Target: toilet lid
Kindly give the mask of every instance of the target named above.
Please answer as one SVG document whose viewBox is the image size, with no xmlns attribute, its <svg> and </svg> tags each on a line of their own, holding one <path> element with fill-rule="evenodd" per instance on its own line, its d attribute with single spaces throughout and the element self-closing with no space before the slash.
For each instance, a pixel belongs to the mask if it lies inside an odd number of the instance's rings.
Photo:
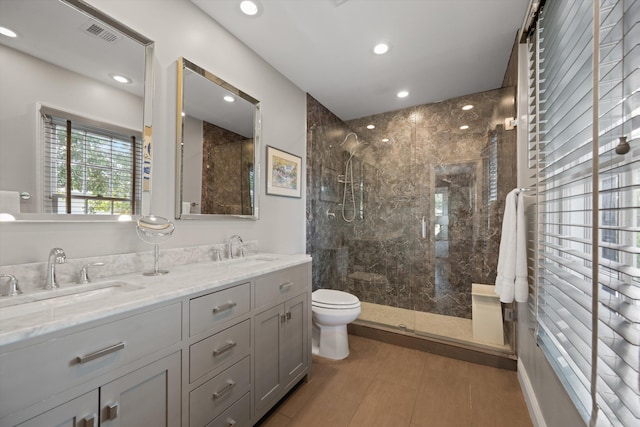
<svg viewBox="0 0 640 427">
<path fill-rule="evenodd" d="M 358 307 L 360 303 L 359 299 L 354 295 L 341 291 L 326 289 L 318 289 L 312 293 L 312 305 L 327 308 L 351 308 Z"/>
</svg>

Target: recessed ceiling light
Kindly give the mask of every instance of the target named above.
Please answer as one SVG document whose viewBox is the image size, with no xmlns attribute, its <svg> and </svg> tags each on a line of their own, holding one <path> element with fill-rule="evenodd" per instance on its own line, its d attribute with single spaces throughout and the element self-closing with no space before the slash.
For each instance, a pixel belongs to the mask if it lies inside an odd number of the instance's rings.
<svg viewBox="0 0 640 427">
<path fill-rule="evenodd" d="M 249 16 L 253 16 L 257 15 L 259 11 L 259 7 L 257 3 L 254 1 L 249 0 L 245 0 L 240 3 L 240 8 L 243 13 Z"/>
<path fill-rule="evenodd" d="M 120 75 L 116 74 L 111 74 L 110 77 L 114 80 L 120 83 L 127 84 L 131 83 L 132 81 L 131 79 L 125 76 Z"/>
<path fill-rule="evenodd" d="M 403 90 L 397 93 L 397 97 L 402 98 L 404 98 L 408 96 L 409 94 L 409 92 L 405 90 Z"/>
<path fill-rule="evenodd" d="M 371 124 L 366 126 L 368 130 L 369 128 L 370 130 L 375 128 L 375 125 Z"/>
<path fill-rule="evenodd" d="M 225 95 L 223 99 L 227 102 L 231 102 L 230 103 L 235 101 L 235 97 L 234 99 L 233 97 L 229 95 Z"/>
<path fill-rule="evenodd" d="M 459 127 L 461 128 L 459 129 L 464 130 L 469 129 L 469 126 L 467 125 L 463 125 Z"/>
<path fill-rule="evenodd" d="M 373 49 L 373 52 L 378 55 L 382 55 L 388 52 L 389 50 L 389 45 L 385 43 L 380 43 L 376 45 L 375 45 Z"/>
<path fill-rule="evenodd" d="M 462 110 L 468 111 L 466 110 L 470 110 L 474 108 L 474 106 L 470 104 L 464 106 L 463 105 Z"/>
<path fill-rule="evenodd" d="M 17 37 L 17 33 L 16 33 L 8 28 L 0 26 L 0 34 L 8 37 L 13 38 Z"/>
<path fill-rule="evenodd" d="M 389 142 L 389 139 L 388 138 L 384 138 L 383 137 L 382 142 Z"/>
</svg>

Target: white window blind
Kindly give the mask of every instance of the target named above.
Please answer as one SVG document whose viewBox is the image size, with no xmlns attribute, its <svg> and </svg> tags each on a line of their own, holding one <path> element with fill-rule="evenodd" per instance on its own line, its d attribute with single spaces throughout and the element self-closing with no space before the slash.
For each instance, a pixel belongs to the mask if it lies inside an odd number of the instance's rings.
<svg viewBox="0 0 640 427">
<path fill-rule="evenodd" d="M 598 311 L 597 406 L 612 424 L 640 425 L 640 304 L 640 220 L 640 151 L 638 134 L 640 130 L 640 2 L 636 0 L 601 0 L 599 47 L 600 51 L 598 167 L 599 179 L 599 213 Z M 626 155 L 617 154 L 615 150 L 621 137 L 625 137 L 632 148 Z"/>
<path fill-rule="evenodd" d="M 84 121 L 75 116 L 43 107 L 41 111 L 43 126 L 43 160 L 44 202 L 45 212 L 64 214 L 106 214 L 113 215 L 138 213 L 140 208 L 142 149 L 142 142 L 140 137 L 130 132 L 112 126 Z"/>
<path fill-rule="evenodd" d="M 597 425 L 640 425 L 640 227 L 640 55 L 640 0 L 548 0 L 538 18 L 538 29 L 530 40 L 530 63 L 537 59 L 537 71 L 530 74 L 530 90 L 537 88 L 537 111 L 530 105 L 530 148 L 537 137 L 536 159 L 538 203 L 537 301 L 533 305 L 537 312 L 538 341 L 585 421 Z M 615 153 L 621 137 L 626 137 L 632 150 L 625 154 Z"/>
</svg>

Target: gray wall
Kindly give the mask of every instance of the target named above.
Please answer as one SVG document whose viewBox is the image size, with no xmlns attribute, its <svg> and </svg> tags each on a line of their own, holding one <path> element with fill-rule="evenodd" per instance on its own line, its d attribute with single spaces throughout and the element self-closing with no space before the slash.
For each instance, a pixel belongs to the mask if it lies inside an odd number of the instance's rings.
<svg viewBox="0 0 640 427">
<path fill-rule="evenodd" d="M 246 240 L 259 240 L 259 250 L 286 253 L 302 253 L 305 249 L 305 194 L 301 199 L 266 196 L 264 182 L 265 146 L 272 145 L 305 158 L 306 122 L 306 94 L 187 0 L 88 0 L 90 4 L 155 41 L 155 89 L 153 111 L 153 132 L 154 148 L 152 213 L 172 218 L 174 213 L 177 63 L 178 56 L 184 56 L 262 101 L 261 179 L 259 185 L 260 221 L 233 219 L 202 222 L 198 221 L 177 221 L 176 231 L 172 239 L 161 246 L 165 248 L 218 243 L 238 232 Z M 61 246 L 70 258 L 84 257 L 149 250 L 148 246 L 138 240 L 133 223 L 0 223 L 0 265 L 43 261 L 52 247 Z"/>
</svg>

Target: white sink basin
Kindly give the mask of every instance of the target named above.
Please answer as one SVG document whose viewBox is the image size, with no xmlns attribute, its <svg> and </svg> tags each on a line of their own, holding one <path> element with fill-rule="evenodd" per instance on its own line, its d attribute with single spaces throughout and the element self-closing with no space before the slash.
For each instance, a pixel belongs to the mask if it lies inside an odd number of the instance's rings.
<svg viewBox="0 0 640 427">
<path fill-rule="evenodd" d="M 76 311 L 75 307 L 81 304 L 93 304 L 98 301 L 142 289 L 142 287 L 123 281 L 115 280 L 85 285 L 75 285 L 54 290 L 43 290 L 15 297 L 4 297 L 0 302 L 0 321 L 28 315 L 30 316 L 46 314 L 50 317 L 69 312 Z"/>
</svg>

